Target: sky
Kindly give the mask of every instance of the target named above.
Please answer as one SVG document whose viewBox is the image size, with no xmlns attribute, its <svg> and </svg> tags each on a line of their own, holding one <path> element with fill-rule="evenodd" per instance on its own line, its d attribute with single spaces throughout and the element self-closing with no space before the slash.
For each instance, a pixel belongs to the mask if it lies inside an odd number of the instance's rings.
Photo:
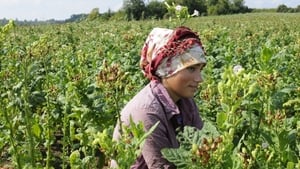
<svg viewBox="0 0 300 169">
<path fill-rule="evenodd" d="M 0 0 L 0 19 L 6 19 L 31 20 L 47 20 L 51 19 L 60 20 L 64 20 L 70 18 L 74 14 L 80 14 L 84 13 L 86 14 L 90 13 L 93 8 L 99 8 L 99 12 L 102 13 L 107 12 L 109 8 L 112 11 L 116 11 L 120 9 L 123 4 L 123 0 Z M 289 7 L 295 8 L 300 4 L 300 0 L 244 0 L 246 6 L 250 8 L 277 8 L 279 5 L 284 4 Z"/>
</svg>

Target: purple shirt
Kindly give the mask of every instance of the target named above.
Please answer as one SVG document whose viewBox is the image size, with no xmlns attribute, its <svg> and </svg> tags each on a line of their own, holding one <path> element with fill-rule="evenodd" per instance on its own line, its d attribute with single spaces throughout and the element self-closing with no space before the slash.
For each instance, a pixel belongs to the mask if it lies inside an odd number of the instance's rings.
<svg viewBox="0 0 300 169">
<path fill-rule="evenodd" d="M 178 148 L 179 144 L 176 138 L 176 133 L 171 119 L 176 115 L 181 115 L 183 126 L 193 126 L 201 130 L 203 123 L 199 115 L 198 109 L 193 99 L 187 99 L 183 98 L 179 100 L 177 104 L 173 102 L 164 86 L 159 81 L 151 81 L 148 85 L 143 88 L 137 95 L 130 100 L 121 112 L 121 120 L 124 124 L 129 125 L 129 118 L 131 117 L 135 123 L 142 122 L 146 131 L 148 130 L 159 121 L 160 122 L 158 126 L 146 140 L 142 148 L 142 154 L 131 167 L 131 169 L 145 169 L 172 168 L 176 168 L 173 164 L 164 159 L 161 153 L 161 149 L 166 148 Z M 120 135 L 119 130 L 119 125 L 116 125 L 113 136 L 113 137 L 117 141 Z"/>
</svg>

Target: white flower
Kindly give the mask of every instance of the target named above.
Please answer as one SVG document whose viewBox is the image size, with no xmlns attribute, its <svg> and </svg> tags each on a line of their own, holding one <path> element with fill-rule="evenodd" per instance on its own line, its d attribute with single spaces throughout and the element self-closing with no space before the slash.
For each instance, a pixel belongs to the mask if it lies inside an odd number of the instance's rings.
<svg viewBox="0 0 300 169">
<path fill-rule="evenodd" d="M 234 75 L 235 74 L 237 74 L 243 70 L 243 67 L 240 65 L 235 65 L 233 68 Z"/>
<path fill-rule="evenodd" d="M 199 11 L 195 10 L 194 9 L 194 13 L 190 16 L 199 16 Z"/>
<path fill-rule="evenodd" d="M 270 145 L 266 142 L 265 142 L 263 143 L 262 144 L 262 148 L 264 149 L 268 147 Z"/>
<path fill-rule="evenodd" d="M 174 8 L 178 11 L 181 11 L 182 10 L 182 6 L 180 5 L 178 5 Z"/>
</svg>

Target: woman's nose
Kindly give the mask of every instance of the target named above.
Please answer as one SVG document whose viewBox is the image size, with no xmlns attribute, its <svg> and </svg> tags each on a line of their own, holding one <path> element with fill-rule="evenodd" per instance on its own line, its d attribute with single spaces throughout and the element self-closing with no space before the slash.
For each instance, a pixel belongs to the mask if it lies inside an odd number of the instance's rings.
<svg viewBox="0 0 300 169">
<path fill-rule="evenodd" d="M 202 74 L 203 73 L 199 72 L 195 74 L 194 80 L 199 83 L 203 82 Z"/>
</svg>

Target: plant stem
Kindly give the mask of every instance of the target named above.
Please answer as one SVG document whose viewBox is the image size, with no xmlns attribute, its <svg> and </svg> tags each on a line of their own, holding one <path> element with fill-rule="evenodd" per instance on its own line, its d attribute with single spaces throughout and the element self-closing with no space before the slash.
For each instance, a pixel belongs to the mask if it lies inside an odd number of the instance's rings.
<svg viewBox="0 0 300 169">
<path fill-rule="evenodd" d="M 115 95 L 114 93 L 113 97 L 115 104 L 117 112 L 117 116 L 119 117 L 117 117 L 119 122 L 120 132 L 121 136 L 123 133 L 122 125 L 121 118 L 121 112 L 120 111 L 118 102 L 119 98 L 118 93 L 118 89 L 116 89 L 115 91 Z"/>
<path fill-rule="evenodd" d="M 14 155 L 16 159 L 17 163 L 17 168 L 19 169 L 23 168 L 21 166 L 20 156 L 19 158 L 18 148 L 13 138 L 15 138 L 14 135 L 14 131 L 13 126 L 11 122 L 11 120 L 7 112 L 9 111 L 5 108 L 3 111 L 5 119 L 5 122 L 8 124 L 9 128 L 9 139 L 10 143 L 12 146 L 13 147 Z M 3 107 L 7 107 L 5 106 L 0 106 Z M 3 105 L 2 102 L 1 105 Z"/>
<path fill-rule="evenodd" d="M 26 107 L 25 110 L 25 118 L 26 128 L 27 134 L 29 138 L 29 151 L 30 161 L 32 166 L 35 167 L 35 159 L 34 146 L 32 133 L 31 128 L 32 126 L 30 121 L 29 112 L 28 106 L 24 106 Z"/>
<path fill-rule="evenodd" d="M 31 122 L 32 118 L 30 114 L 31 111 L 30 110 L 29 102 L 28 83 L 28 66 L 27 58 L 25 58 L 24 70 L 24 83 L 23 90 L 24 106 L 24 110 L 21 110 L 21 112 L 24 111 L 25 116 L 25 120 L 26 130 L 29 140 L 29 150 L 30 162 L 33 168 L 34 166 L 35 168 L 35 160 L 34 143 L 33 136 L 31 128 L 32 128 L 32 126 Z"/>
<path fill-rule="evenodd" d="M 67 139 L 66 134 L 67 136 L 67 130 L 68 116 L 67 112 L 68 106 L 66 102 L 64 106 L 63 121 L 63 149 L 62 147 L 63 153 L 62 160 L 63 160 L 62 164 L 62 168 L 65 169 L 66 164 L 66 160 L 65 159 L 67 155 Z"/>
<path fill-rule="evenodd" d="M 51 122 L 52 122 L 50 114 L 50 103 L 49 92 L 46 96 L 46 117 L 47 121 L 46 128 L 47 131 L 46 136 L 46 147 L 47 151 L 46 164 L 46 169 L 49 169 L 50 167 L 51 151 Z M 47 65 L 44 59 L 44 64 L 46 75 L 46 86 L 48 90 L 50 87 L 50 85 L 48 73 L 48 69 Z"/>
</svg>

